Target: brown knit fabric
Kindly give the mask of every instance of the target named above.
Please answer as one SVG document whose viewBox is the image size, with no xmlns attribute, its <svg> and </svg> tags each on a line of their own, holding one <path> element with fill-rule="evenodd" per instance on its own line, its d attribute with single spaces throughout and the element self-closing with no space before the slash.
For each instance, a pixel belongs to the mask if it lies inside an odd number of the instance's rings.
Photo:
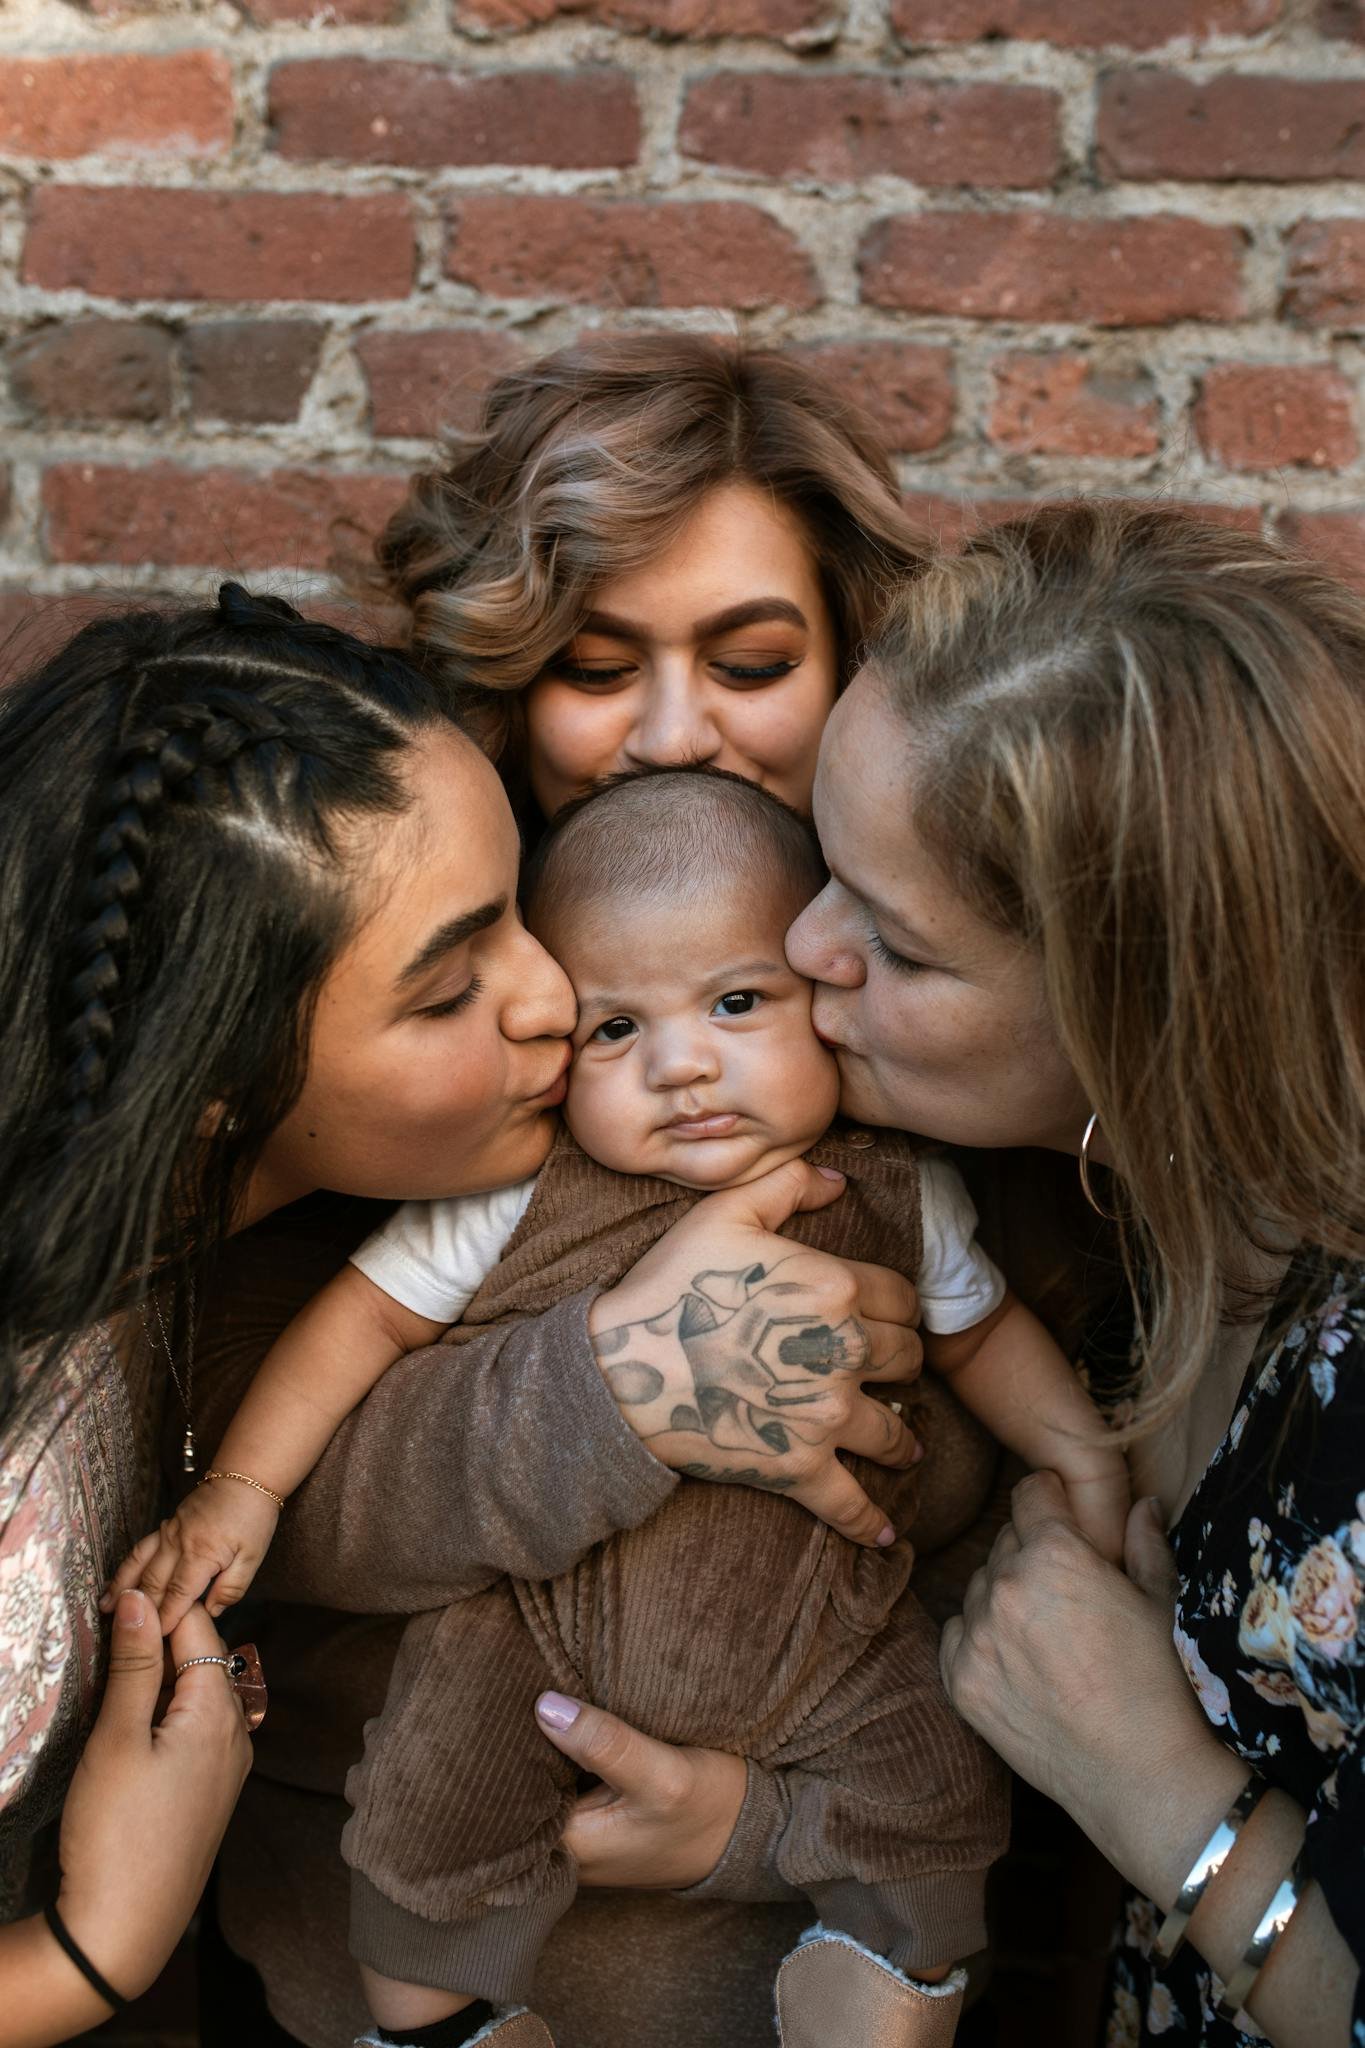
<svg viewBox="0 0 1365 2048">
<path fill-rule="evenodd" d="M 347 1789 L 356 1809 L 343 1848 L 356 1873 L 352 1942 L 359 1957 L 387 1974 L 502 1999 L 526 1997 L 544 1935 L 574 1895 L 574 1870 L 558 1839 L 574 1789 L 574 1771 L 536 1731 L 528 1708 L 544 1686 L 592 1699 L 660 1738 L 733 1750 L 783 1773 L 791 1811 L 778 1848 L 778 1869 L 847 1930 L 913 1971 L 980 1946 L 983 1873 L 1003 1845 L 1005 1810 L 1000 1768 L 948 1707 L 938 1680 L 935 1629 L 907 1588 L 914 1552 L 905 1534 L 885 1552 L 853 1547 L 792 1502 L 754 1490 L 684 1483 L 644 1526 L 614 1536 L 553 1582 L 502 1582 L 467 1602 L 418 1617 L 406 1629 L 387 1700 Z M 449 1340 L 456 1351 L 495 1325 L 534 1316 L 588 1286 L 612 1287 L 697 1198 L 665 1181 L 617 1176 L 594 1164 L 565 1135 L 557 1144 L 518 1232 Z M 794 1217 L 783 1234 L 835 1255 L 916 1271 L 921 1251 L 919 1173 L 912 1147 L 895 1135 L 853 1132 L 829 1138 L 812 1156 L 848 1175 L 848 1190 L 830 1209 Z M 914 1395 L 910 1423 L 933 1443 L 938 1545 L 976 1514 L 995 1449 L 961 1414 L 933 1381 Z M 917 1477 L 854 1460 L 858 1478 L 902 1533 L 916 1516 Z"/>
</svg>

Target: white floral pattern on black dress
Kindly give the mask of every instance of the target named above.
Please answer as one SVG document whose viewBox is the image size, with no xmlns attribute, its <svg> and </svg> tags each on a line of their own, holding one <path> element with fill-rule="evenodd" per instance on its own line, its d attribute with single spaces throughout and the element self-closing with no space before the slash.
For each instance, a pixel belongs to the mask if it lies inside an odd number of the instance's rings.
<svg viewBox="0 0 1365 2048">
<path fill-rule="evenodd" d="M 1180 1581 L 1173 1640 L 1205 1712 L 1227 1744 L 1308 1811 L 1308 1865 L 1347 1944 L 1365 1972 L 1365 1271 L 1326 1275 L 1312 1312 L 1301 1317 L 1268 1356 L 1253 1361 L 1230 1427 L 1172 1534 Z M 1129 1898 L 1114 1967 L 1105 2048 L 1134 2048 L 1164 2035 L 1186 2047 L 1229 2048 L 1257 2039 L 1214 2013 L 1221 1983 L 1188 1942 L 1168 1965 L 1150 1954 L 1159 1918 L 1149 1901 Z M 1357 1980 L 1350 2041 L 1365 2048 L 1365 1980 Z"/>
</svg>

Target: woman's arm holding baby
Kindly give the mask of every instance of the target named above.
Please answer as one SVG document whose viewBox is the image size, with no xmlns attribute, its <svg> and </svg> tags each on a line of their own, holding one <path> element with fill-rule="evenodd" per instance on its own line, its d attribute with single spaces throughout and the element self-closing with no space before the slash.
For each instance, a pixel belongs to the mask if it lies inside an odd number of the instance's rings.
<svg viewBox="0 0 1365 2048">
<path fill-rule="evenodd" d="M 361 1612 L 417 1612 L 473 1593 L 503 1574 L 532 1579 L 554 1577 L 613 1532 L 639 1525 L 670 1497 L 679 1467 L 704 1463 L 715 1479 L 780 1486 L 817 1512 L 843 1513 L 848 1533 L 872 1542 L 882 1523 L 837 1456 L 839 1448 L 868 1448 L 882 1462 L 909 1464 L 916 1447 L 895 1416 L 862 1393 L 862 1378 L 913 1378 L 919 1363 L 915 1290 L 897 1276 L 800 1251 L 774 1234 L 793 1212 L 838 1198 L 843 1186 L 796 1162 L 745 1188 L 706 1199 L 669 1233 L 608 1296 L 588 1289 L 529 1321 L 496 1326 L 460 1345 L 399 1360 L 341 1426 L 283 1518 L 261 1582 L 274 1597 Z M 790 1370 L 821 1397 L 810 1431 L 781 1450 L 765 1438 L 761 1460 L 750 1445 L 729 1449 L 703 1433 L 652 1436 L 651 1422 L 696 1399 L 699 1372 L 726 1402 L 753 1404 L 756 1375 L 771 1383 L 754 1351 L 764 1332 L 752 1316 L 718 1317 L 703 1365 L 683 1308 L 725 1272 L 745 1280 L 757 1267 L 786 1324 L 825 1337 L 847 1324 L 844 1356 Z M 281 1292 L 306 1293 L 305 1272 L 317 1274 L 318 1246 L 288 1263 L 264 1240 L 229 1247 L 226 1280 L 201 1349 L 206 1424 L 265 1349 Z M 588 1313 L 602 1330 L 652 1325 L 662 1389 L 656 1404 L 633 1403 L 606 1370 L 620 1359 L 595 1352 Z"/>
<path fill-rule="evenodd" d="M 138 1585 L 158 1607 L 163 1633 L 175 1627 L 193 1602 L 201 1597 L 213 1617 L 245 1596 L 273 1538 L 280 1510 L 276 1497 L 286 1498 L 308 1476 L 337 1430 L 397 1359 L 437 1339 L 443 1327 L 394 1300 L 354 1265 L 347 1264 L 298 1313 L 272 1347 L 221 1440 L 210 1475 L 159 1528 L 140 1541 L 115 1575 L 102 1603 L 108 1611 L 123 1588 Z"/>
<path fill-rule="evenodd" d="M 953 1334 L 924 1333 L 925 1364 L 945 1378 L 959 1401 L 1032 1468 L 1054 1470 L 1062 1480 L 1069 1503 L 1085 1535 L 1112 1564 L 1121 1562 L 1131 1492 L 1125 1458 L 1110 1440 L 1105 1423 L 1050 1333 L 1015 1296 L 1008 1291 L 995 1310 L 976 1324 Z"/>
</svg>

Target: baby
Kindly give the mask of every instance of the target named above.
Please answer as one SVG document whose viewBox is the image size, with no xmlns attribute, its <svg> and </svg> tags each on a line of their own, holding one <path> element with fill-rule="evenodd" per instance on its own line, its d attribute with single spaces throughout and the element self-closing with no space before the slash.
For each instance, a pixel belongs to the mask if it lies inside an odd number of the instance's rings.
<svg viewBox="0 0 1365 2048">
<path fill-rule="evenodd" d="M 563 815 L 542 842 L 527 879 L 527 922 L 570 974 L 579 1006 L 562 1132 L 536 1180 L 487 1195 L 405 1205 L 291 1324 L 267 1358 L 214 1460 L 226 1478 L 193 1492 L 178 1516 L 179 1539 L 240 1586 L 255 1572 L 275 1527 L 275 1501 L 300 1483 L 347 1412 L 405 1353 L 618 1281 L 700 1194 L 742 1185 L 803 1154 L 846 1173 L 846 1191 L 828 1209 L 794 1218 L 784 1233 L 811 1247 L 906 1270 L 920 1289 L 926 1362 L 1007 1446 L 1062 1475 L 1081 1524 L 1108 1557 L 1119 1556 L 1128 1501 L 1126 1469 L 1066 1360 L 974 1241 L 975 1214 L 956 1170 L 895 1134 L 833 1131 L 837 1065 L 811 1028 L 811 989 L 784 960 L 784 930 L 824 881 L 816 845 L 805 823 L 756 785 L 714 771 L 668 770 L 622 778 Z M 503 1583 L 408 1624 L 383 1711 L 347 1786 L 354 1812 L 342 1846 L 353 1871 L 352 1939 L 384 2041 L 463 2042 L 530 1991 L 539 1947 L 573 1896 L 576 1876 L 559 1837 L 576 1789 L 573 1767 L 537 1733 L 529 1706 L 545 1688 L 589 1698 L 662 1738 L 730 1750 L 773 1773 L 777 1868 L 814 1901 L 822 1921 L 923 1982 L 924 2041 L 950 2039 L 961 1982 L 947 1967 L 983 1943 L 983 1878 L 1004 1843 L 1004 1789 L 996 1763 L 950 1710 L 937 1679 L 936 1632 L 908 1588 L 916 1476 L 855 1460 L 856 1475 L 898 1532 L 889 1548 L 860 1550 L 776 1493 L 684 1483 L 645 1526 L 610 1539 L 552 1584 Z M 706 1341 L 769 1275 L 699 1275 L 688 1313 L 696 1405 L 645 1418 L 642 1433 L 695 1436 L 697 1474 L 713 1445 L 772 1456 L 783 1372 L 812 1333 L 775 1330 L 766 1386 L 747 1404 L 707 1383 Z M 616 1364 L 598 1340 L 615 1392 L 648 1411 L 660 1377 L 643 1361 Z"/>
</svg>

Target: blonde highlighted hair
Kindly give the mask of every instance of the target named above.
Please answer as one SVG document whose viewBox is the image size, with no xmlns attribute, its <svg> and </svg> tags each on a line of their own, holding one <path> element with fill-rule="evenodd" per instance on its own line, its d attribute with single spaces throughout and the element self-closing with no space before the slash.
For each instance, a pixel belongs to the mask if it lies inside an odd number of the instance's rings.
<svg viewBox="0 0 1365 2048">
<path fill-rule="evenodd" d="M 523 739 L 520 694 L 574 636 L 600 584 L 646 563 L 669 546 L 709 490 L 729 482 L 751 483 L 797 514 L 820 566 L 846 673 L 888 596 L 925 559 L 922 545 L 900 503 L 893 473 L 869 420 L 799 359 L 730 342 L 680 333 L 595 335 L 504 375 L 490 388 L 478 432 L 448 437 L 443 463 L 420 477 L 377 544 L 381 594 L 411 613 L 410 653 L 454 690 L 458 707 L 491 756 L 514 770 Z"/>
<path fill-rule="evenodd" d="M 1184 1402 L 1212 1353 L 1230 1289 L 1238 1314 L 1264 1316 L 1267 1302 L 1249 1286 L 1247 1248 L 1290 1237 L 1349 1263 L 1365 1258 L 1365 599 L 1269 543 L 1161 510 L 1090 503 L 1059 506 L 983 536 L 958 559 L 944 559 L 900 597 L 868 657 L 913 731 L 915 829 L 977 912 L 1038 948 L 1059 1037 L 1105 1131 L 1127 1267 L 1141 1305 L 1142 1426 Z"/>
</svg>

